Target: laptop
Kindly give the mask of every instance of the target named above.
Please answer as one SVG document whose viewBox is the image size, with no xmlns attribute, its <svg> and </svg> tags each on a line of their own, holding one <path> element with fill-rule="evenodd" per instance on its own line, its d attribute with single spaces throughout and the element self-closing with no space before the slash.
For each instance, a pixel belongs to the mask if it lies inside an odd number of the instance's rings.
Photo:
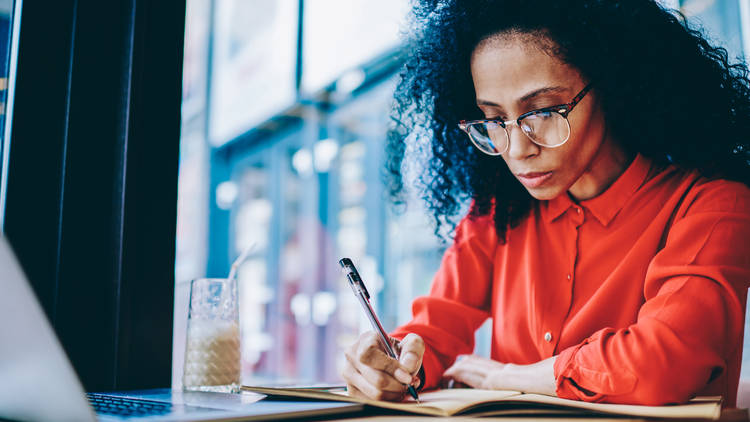
<svg viewBox="0 0 750 422">
<path fill-rule="evenodd" d="M 57 338 L 10 248 L 5 238 L 0 237 L 0 419 L 40 421 L 108 421 L 123 420 L 156 421 L 227 421 L 295 419 L 359 412 L 364 406 L 354 403 L 302 401 L 277 401 L 265 400 L 263 395 L 245 392 L 241 394 L 173 391 L 168 389 L 106 393 L 85 394 L 80 383 Z"/>
</svg>

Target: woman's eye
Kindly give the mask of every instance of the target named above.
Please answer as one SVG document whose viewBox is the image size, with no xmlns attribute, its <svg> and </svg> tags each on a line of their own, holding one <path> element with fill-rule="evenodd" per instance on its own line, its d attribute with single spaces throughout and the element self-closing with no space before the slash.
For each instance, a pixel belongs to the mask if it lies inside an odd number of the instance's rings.
<svg viewBox="0 0 750 422">
<path fill-rule="evenodd" d="M 504 120 L 506 116 L 499 114 L 500 110 L 498 110 L 493 107 L 494 108 L 480 108 L 479 110 L 484 120 Z"/>
<path fill-rule="evenodd" d="M 554 104 L 540 104 L 538 105 L 532 105 L 529 110 L 531 111 L 535 111 L 545 109 L 552 107 L 554 107 Z"/>
</svg>

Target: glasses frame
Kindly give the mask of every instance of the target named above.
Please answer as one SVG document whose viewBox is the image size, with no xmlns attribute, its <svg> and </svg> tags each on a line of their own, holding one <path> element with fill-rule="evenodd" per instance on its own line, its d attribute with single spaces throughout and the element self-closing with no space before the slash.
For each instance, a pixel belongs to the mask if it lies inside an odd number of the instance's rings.
<svg viewBox="0 0 750 422">
<path fill-rule="evenodd" d="M 543 108 L 534 110 L 521 114 L 518 118 L 505 121 L 499 119 L 465 120 L 459 122 L 458 127 L 467 134 L 473 144 L 482 152 L 488 155 L 495 156 L 503 154 L 509 149 L 510 143 L 510 134 L 507 127 L 509 125 L 515 124 L 533 143 L 542 147 L 551 148 L 555 148 L 561 146 L 567 142 L 570 137 L 571 129 L 568 115 L 593 87 L 590 82 L 568 103 Z M 553 112 L 562 116 L 568 126 L 569 131 L 567 136 L 561 143 L 554 145 L 544 145 L 531 138 L 521 127 L 521 121 L 526 118 L 533 115 L 548 112 Z M 487 123 L 494 123 L 498 124 L 504 129 L 506 137 L 506 146 L 503 151 L 495 153 L 491 153 L 480 147 L 469 132 L 471 126 L 477 124 L 485 124 Z"/>
</svg>

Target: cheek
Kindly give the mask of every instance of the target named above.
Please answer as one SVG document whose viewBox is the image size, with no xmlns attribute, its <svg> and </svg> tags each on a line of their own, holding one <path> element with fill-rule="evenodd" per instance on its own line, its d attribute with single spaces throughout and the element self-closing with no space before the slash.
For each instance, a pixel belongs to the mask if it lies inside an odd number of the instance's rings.
<svg viewBox="0 0 750 422">
<path fill-rule="evenodd" d="M 568 158 L 578 162 L 587 162 L 598 149 L 603 141 L 605 133 L 605 126 L 603 116 L 599 113 L 592 113 L 590 112 L 577 117 L 582 117 L 571 122 L 572 134 L 569 142 L 572 155 L 575 155 Z"/>
<path fill-rule="evenodd" d="M 556 189 L 564 191 L 570 188 L 586 171 L 603 142 L 604 134 L 604 128 L 603 119 L 589 114 L 590 118 L 578 119 L 571 121 L 571 136 L 567 143 L 558 148 L 547 150 L 549 157 L 555 163 L 558 170 L 556 179 L 554 184 Z"/>
</svg>

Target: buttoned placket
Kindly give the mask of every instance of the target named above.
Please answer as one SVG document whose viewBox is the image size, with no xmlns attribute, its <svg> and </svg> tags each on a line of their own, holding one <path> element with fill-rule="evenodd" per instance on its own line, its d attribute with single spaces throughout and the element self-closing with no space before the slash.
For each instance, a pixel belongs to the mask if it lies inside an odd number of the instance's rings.
<svg viewBox="0 0 750 422">
<path fill-rule="evenodd" d="M 574 280 L 575 280 L 576 261 L 578 256 L 579 244 L 580 228 L 585 219 L 585 213 L 581 206 L 573 205 L 568 211 L 564 217 L 571 228 L 570 245 L 568 249 L 571 253 L 566 258 L 566 264 L 569 269 L 567 273 L 563 275 L 561 281 L 564 285 L 560 290 L 563 294 L 557 299 L 566 301 L 565 305 L 566 313 L 556 320 L 550 320 L 546 322 L 551 326 L 543 327 L 542 342 L 542 348 L 545 352 L 545 355 L 550 357 L 555 354 L 563 324 L 572 305 Z M 554 327 L 550 325 L 554 323 Z"/>
</svg>

